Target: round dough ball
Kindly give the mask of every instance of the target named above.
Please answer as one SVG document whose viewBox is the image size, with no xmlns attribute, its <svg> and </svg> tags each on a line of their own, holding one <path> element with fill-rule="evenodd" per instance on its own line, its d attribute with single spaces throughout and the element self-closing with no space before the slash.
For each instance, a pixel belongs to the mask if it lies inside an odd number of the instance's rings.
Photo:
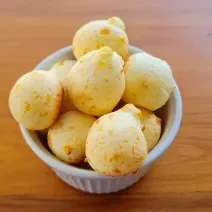
<svg viewBox="0 0 212 212">
<path fill-rule="evenodd" d="M 156 110 L 161 107 L 166 103 L 175 87 L 175 84 L 170 66 L 164 61 L 161 60 L 146 53 L 138 53 L 130 56 L 125 64 L 124 68 L 126 85 L 125 91 L 122 100 L 127 103 L 132 103 L 139 107 L 143 107 L 152 111 Z"/>
<path fill-rule="evenodd" d="M 82 26 L 76 33 L 73 39 L 73 51 L 76 58 L 78 59 L 85 54 L 93 50 L 95 50 L 99 49 L 104 46 L 108 46 L 113 49 L 113 51 L 117 52 L 123 59 L 124 60 L 126 60 L 128 55 L 128 38 L 126 32 L 121 28 L 124 28 L 124 24 L 122 20 L 117 18 L 113 19 L 105 20 L 92 21 Z"/>
<path fill-rule="evenodd" d="M 125 24 L 122 19 L 121 19 L 118 17 L 112 17 L 108 19 L 108 21 L 109 23 L 114 25 L 118 27 L 123 30 L 125 30 Z"/>
<path fill-rule="evenodd" d="M 66 61 L 61 61 L 56 63 L 50 70 L 52 73 L 56 74 L 56 76 L 60 81 L 64 89 L 63 98 L 62 102 L 61 109 L 60 113 L 64 113 L 73 110 L 77 109 L 76 108 L 72 103 L 70 97 L 69 97 L 66 85 L 66 78 L 68 74 L 68 73 L 75 64 L 76 62 L 76 60 L 64 60 Z"/>
<path fill-rule="evenodd" d="M 22 124 L 22 125 L 30 130 L 41 130 L 47 128 L 55 122 L 59 113 L 62 100 L 63 93 L 63 89 L 61 84 L 57 78 L 52 74 L 45 71 L 33 71 L 26 74 L 19 78 L 13 87 L 10 93 L 9 100 L 9 105 L 11 113 L 18 123 Z"/>
<path fill-rule="evenodd" d="M 49 147 L 55 156 L 64 161 L 71 164 L 76 164 L 84 160 L 85 158 L 85 145 L 87 136 L 90 129 L 93 123 L 95 122 L 96 118 L 93 117 L 82 113 L 78 111 L 72 111 L 68 112 L 63 114 L 64 115 L 59 116 L 58 120 L 49 128 L 48 135 L 48 143 Z"/>
<path fill-rule="evenodd" d="M 141 122 L 144 126 L 144 128 L 143 132 L 146 139 L 148 150 L 148 152 L 153 149 L 153 148 L 158 142 L 160 138 L 161 132 L 161 119 L 157 117 L 154 113 L 146 109 L 142 108 L 140 108 L 141 112 Z"/>
<path fill-rule="evenodd" d="M 128 175 L 126 174 L 134 173 L 141 167 L 145 160 L 147 156 L 147 146 L 145 138 L 141 130 L 140 115 L 140 111 L 136 108 L 134 106 L 130 106 L 132 108 L 127 109 L 126 105 L 124 110 L 120 110 L 103 116 L 96 121 L 91 128 L 88 135 L 86 143 L 86 154 L 87 160 L 91 167 L 96 171 L 102 174 L 113 176 Z"/>
<path fill-rule="evenodd" d="M 82 57 L 75 65 L 71 70 L 68 75 L 67 82 L 67 89 L 73 103 L 77 109 L 87 114 L 96 116 L 100 116 L 105 114 L 111 112 L 118 103 L 122 96 L 125 88 L 125 79 L 123 71 L 123 61 L 121 57 L 116 53 L 112 51 L 109 47 L 104 47 L 99 50 L 92 51 Z"/>
</svg>

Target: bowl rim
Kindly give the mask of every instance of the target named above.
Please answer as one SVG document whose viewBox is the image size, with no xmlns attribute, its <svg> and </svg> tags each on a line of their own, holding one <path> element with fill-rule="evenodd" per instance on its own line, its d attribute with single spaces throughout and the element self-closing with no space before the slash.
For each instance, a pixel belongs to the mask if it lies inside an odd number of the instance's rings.
<svg viewBox="0 0 212 212">
<path fill-rule="evenodd" d="M 76 167 L 66 163 L 60 160 L 55 157 L 52 157 L 45 153 L 33 139 L 31 135 L 32 132 L 28 131 L 26 128 L 19 124 L 21 132 L 23 136 L 25 141 L 31 149 L 42 161 L 48 165 L 53 169 L 57 170 L 65 174 L 77 177 L 89 179 L 115 179 L 120 178 L 126 176 L 108 176 L 102 175 L 92 170 L 88 170 L 81 168 Z M 173 92 L 174 97 L 176 100 L 176 114 L 168 135 L 164 138 L 162 143 L 158 147 L 157 145 L 151 150 L 146 159 L 144 163 L 139 170 L 146 166 L 148 166 L 160 157 L 166 150 L 174 140 L 179 130 L 181 124 L 182 116 L 182 101 L 179 89 L 175 81 L 176 87 Z M 48 56 L 37 65 L 34 70 L 41 69 L 44 65 L 48 63 L 48 61 L 62 54 L 70 52 L 73 48 L 71 46 L 67 46 L 54 52 Z M 129 50 L 135 52 L 142 52 L 143 50 L 133 46 L 129 45 Z"/>
</svg>

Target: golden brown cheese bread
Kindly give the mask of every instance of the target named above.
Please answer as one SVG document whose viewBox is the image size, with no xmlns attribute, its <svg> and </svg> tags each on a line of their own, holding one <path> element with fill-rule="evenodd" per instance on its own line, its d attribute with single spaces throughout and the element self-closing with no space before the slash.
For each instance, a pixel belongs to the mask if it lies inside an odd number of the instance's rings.
<svg viewBox="0 0 212 212">
<path fill-rule="evenodd" d="M 66 83 L 68 92 L 71 98 L 72 102 L 78 110 L 90 115 L 99 116 L 103 115 L 112 111 L 115 106 L 117 105 L 123 94 L 125 86 L 125 79 L 123 71 L 123 65 L 124 63 L 121 57 L 109 47 L 104 47 L 98 50 L 92 51 L 82 57 L 74 66 L 68 74 L 67 83 Z"/>
<path fill-rule="evenodd" d="M 60 159 L 66 162 L 71 164 L 75 164 L 81 162 L 85 159 L 85 145 L 87 136 L 91 126 L 95 122 L 96 118 L 93 117 L 82 113 L 78 111 L 70 111 L 59 116 L 58 120 L 49 128 L 48 135 L 48 145 L 52 152 Z"/>
<path fill-rule="evenodd" d="M 140 108 L 141 112 L 141 122 L 144 126 L 143 132 L 146 139 L 148 150 L 148 152 L 154 148 L 154 147 L 158 142 L 160 138 L 161 132 L 161 119 L 156 116 L 153 112 L 143 108 Z"/>
<path fill-rule="evenodd" d="M 88 135 L 86 143 L 86 156 L 88 162 L 94 170 L 102 174 L 113 176 L 125 175 L 136 172 L 140 168 L 144 162 L 147 156 L 147 144 L 144 136 L 141 130 L 140 116 L 140 112 L 137 108 L 132 105 L 126 105 L 121 109 L 115 112 L 110 113 L 103 116 L 96 121 L 91 128 Z"/>
<path fill-rule="evenodd" d="M 126 85 L 125 91 L 122 100 L 127 103 L 133 103 L 134 105 L 148 109 L 152 111 L 156 110 L 161 107 L 166 103 L 175 87 L 175 83 L 172 75 L 172 71 L 170 67 L 166 62 L 161 60 L 146 53 L 138 53 L 130 56 L 126 62 L 124 66 Z"/>
<path fill-rule="evenodd" d="M 122 29 L 126 29 L 124 23 L 121 19 L 116 17 L 112 17 L 107 20 L 100 20 L 92 21 L 84 25 L 80 28 L 79 28 L 74 37 L 72 42 L 73 50 L 75 57 L 78 59 L 90 51 L 100 49 L 101 47 L 108 46 L 113 49 L 113 51 L 117 52 L 123 59 L 124 60 L 126 60 L 128 55 L 128 38 L 126 32 Z"/>
<path fill-rule="evenodd" d="M 67 112 L 73 110 L 77 109 L 76 108 L 72 103 L 70 98 L 68 94 L 66 83 L 66 78 L 69 72 L 75 64 L 76 62 L 76 60 L 64 60 L 66 61 L 62 61 L 58 62 L 55 64 L 53 66 L 50 70 L 50 72 L 54 73 L 56 76 L 60 81 L 62 85 L 64 90 L 63 99 L 61 107 L 61 113 Z"/>
<path fill-rule="evenodd" d="M 42 130 L 47 128 L 55 122 L 59 113 L 62 100 L 63 93 L 63 89 L 61 84 L 59 80 L 55 76 L 55 75 L 50 73 L 46 71 L 33 71 L 26 74 L 19 78 L 13 87 L 10 93 L 9 100 L 9 105 L 11 113 L 18 123 L 22 124 L 22 125 L 30 130 Z"/>
</svg>

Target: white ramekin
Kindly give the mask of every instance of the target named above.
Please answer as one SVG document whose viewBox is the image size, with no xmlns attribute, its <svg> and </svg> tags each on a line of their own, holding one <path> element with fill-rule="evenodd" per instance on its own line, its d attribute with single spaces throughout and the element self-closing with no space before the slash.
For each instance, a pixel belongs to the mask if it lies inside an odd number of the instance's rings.
<svg viewBox="0 0 212 212">
<path fill-rule="evenodd" d="M 120 190 L 124 189 L 130 186 L 136 182 L 142 177 L 143 177 L 150 168 L 154 161 L 158 159 L 165 151 L 173 141 L 179 129 L 182 117 L 182 105 L 181 96 L 178 88 L 176 84 L 176 88 L 172 94 L 171 97 L 166 105 L 162 110 L 163 132 L 159 142 L 153 150 L 149 153 L 147 158 L 143 166 L 139 169 L 137 173 L 125 176 L 117 177 L 104 176 L 97 173 L 93 171 L 75 167 L 67 164 L 63 162 L 58 159 L 47 150 L 42 144 L 36 132 L 31 132 L 27 130 L 27 129 L 20 125 L 21 131 L 26 142 L 35 154 L 45 163 L 50 166 L 57 176 L 69 185 L 75 188 L 86 192 L 95 193 L 107 193 L 116 192 Z M 40 63 L 36 66 L 35 70 L 48 70 L 55 63 L 62 60 L 74 58 L 72 51 L 71 46 L 68 46 L 57 51 L 52 54 L 46 58 Z M 135 47 L 129 46 L 129 54 L 140 52 L 141 50 Z"/>
</svg>

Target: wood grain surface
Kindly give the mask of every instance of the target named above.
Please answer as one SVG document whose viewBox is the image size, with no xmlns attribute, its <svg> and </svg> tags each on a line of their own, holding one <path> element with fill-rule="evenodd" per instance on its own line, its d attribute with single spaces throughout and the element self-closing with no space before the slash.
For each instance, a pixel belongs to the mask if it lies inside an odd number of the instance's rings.
<svg viewBox="0 0 212 212">
<path fill-rule="evenodd" d="M 115 212 L 121 211 L 134 212 L 142 211 L 149 212 L 186 212 L 193 211 L 212 212 L 212 76 L 212 0 L 204 0 L 107 0 L 101 1 L 93 0 L 16 0 L 0 0 L 0 7 L 0 98 L 0 199 L 0 212 L 42 211 L 55 212 L 61 211 L 92 212 L 106 211 Z M 78 27 L 90 20 L 109 17 L 114 15 L 122 17 L 126 21 L 130 43 L 139 47 L 152 54 L 168 61 L 171 65 L 183 97 L 183 120 L 181 129 L 174 143 L 162 158 L 158 160 L 147 175 L 135 185 L 128 189 L 119 193 L 110 195 L 96 195 L 86 194 L 69 187 L 57 178 L 50 169 L 35 156 L 25 143 L 20 133 L 18 126 L 11 116 L 8 109 L 8 96 L 10 88 L 19 76 L 33 69 L 36 64 L 50 53 L 58 49 L 71 44 L 74 33 Z"/>
</svg>

